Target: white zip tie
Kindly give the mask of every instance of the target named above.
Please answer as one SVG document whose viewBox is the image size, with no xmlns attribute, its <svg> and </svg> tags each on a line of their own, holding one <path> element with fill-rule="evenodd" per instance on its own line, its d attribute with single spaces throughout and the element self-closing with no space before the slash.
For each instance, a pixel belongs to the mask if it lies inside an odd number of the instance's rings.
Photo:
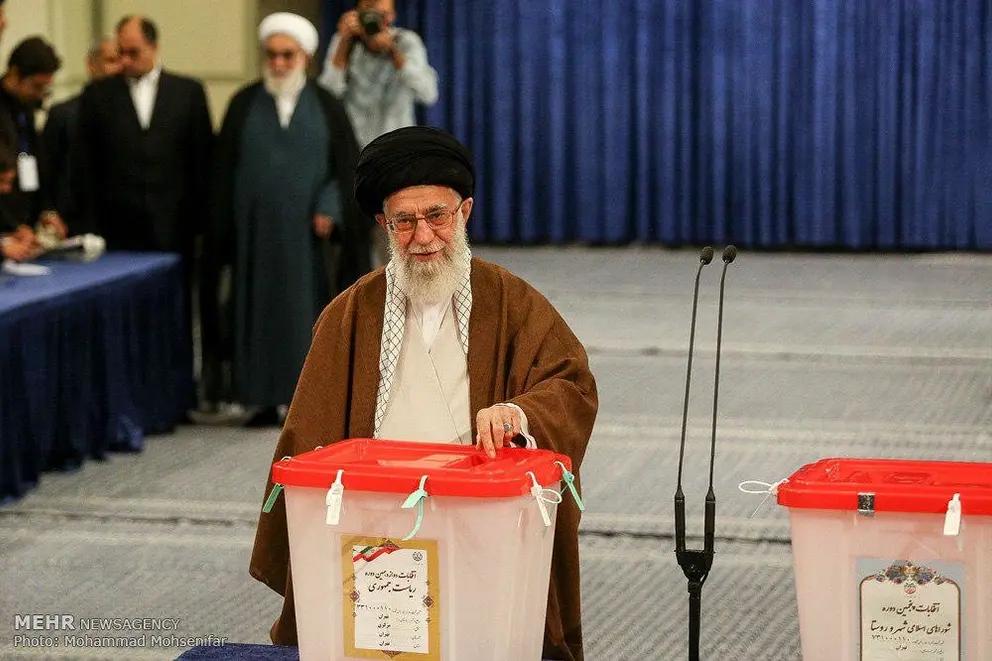
<svg viewBox="0 0 992 661">
<path fill-rule="evenodd" d="M 325 521 L 326 525 L 330 526 L 339 524 L 344 489 L 342 481 L 343 470 L 339 468 L 335 481 L 327 492 L 325 503 L 327 509 Z"/>
<path fill-rule="evenodd" d="M 944 536 L 957 536 L 960 534 L 961 520 L 961 502 L 959 493 L 954 493 L 952 499 L 948 502 L 947 511 L 945 517 L 943 533 Z"/>
<path fill-rule="evenodd" d="M 552 525 L 550 515 L 547 510 L 546 503 L 550 503 L 556 505 L 562 503 L 562 494 L 555 490 L 543 488 L 537 480 L 535 474 L 531 471 L 526 472 L 530 477 L 532 481 L 531 493 L 534 497 L 538 505 L 545 527 L 549 527 Z M 550 497 L 546 495 L 550 493 Z"/>
<path fill-rule="evenodd" d="M 765 496 L 758 504 L 748 518 L 752 519 L 770 496 L 777 495 L 778 489 L 781 485 L 789 482 L 788 478 L 784 478 L 774 483 L 769 483 L 757 480 L 747 480 L 739 483 L 738 487 L 739 491 L 748 494 L 764 494 Z M 755 489 L 750 487 L 751 484 L 761 488 Z"/>
</svg>

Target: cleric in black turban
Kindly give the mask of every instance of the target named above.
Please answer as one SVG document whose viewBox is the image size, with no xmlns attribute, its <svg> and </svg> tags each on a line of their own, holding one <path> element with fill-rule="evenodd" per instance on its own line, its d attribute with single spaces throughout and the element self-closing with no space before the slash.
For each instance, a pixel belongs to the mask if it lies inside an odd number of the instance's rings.
<svg viewBox="0 0 992 661">
<path fill-rule="evenodd" d="M 390 261 L 337 296 L 321 314 L 274 457 L 290 457 L 349 438 L 473 445 L 492 459 L 510 445 L 553 451 L 544 458 L 566 455 L 576 488 L 580 489 L 580 467 L 598 409 L 597 390 L 584 348 L 548 300 L 522 278 L 471 254 L 465 232 L 473 207 L 474 174 L 470 152 L 452 136 L 434 128 L 410 127 L 388 133 L 370 143 L 360 155 L 355 176 L 355 197 L 363 212 L 377 219 L 389 241 Z M 537 582 L 534 608 L 546 606 L 545 622 L 529 617 L 523 636 L 544 637 L 542 659 L 583 660 L 578 537 L 581 500 L 569 496 L 558 505 L 550 570 L 539 576 L 518 576 L 512 589 L 523 590 L 525 581 Z M 274 643 L 318 650 L 323 639 L 304 627 L 297 633 L 297 612 L 319 620 L 319 584 L 290 574 L 290 546 L 284 497 L 266 484 L 276 508 L 260 516 L 250 574 L 284 596 L 282 613 L 270 631 Z M 454 630 L 468 624 L 490 605 L 482 589 L 447 620 Z M 500 651 L 493 657 L 491 639 L 468 640 L 459 661 L 480 657 L 511 658 Z M 505 552 L 497 545 L 483 543 L 472 552 L 485 563 Z M 527 517 L 528 532 L 543 535 L 546 531 L 532 510 Z M 516 555 L 519 538 L 504 538 Z M 390 220 L 381 214 L 387 198 Z M 532 485 L 525 477 L 519 486 L 529 490 Z"/>
<path fill-rule="evenodd" d="M 450 187 L 464 199 L 473 196 L 475 176 L 471 152 L 453 136 L 442 130 L 430 127 L 413 126 L 398 129 L 378 137 L 366 146 L 359 157 L 355 179 L 355 197 L 362 211 L 370 218 L 383 211 L 383 201 L 393 193 L 404 188 L 421 185 L 438 185 Z"/>
</svg>

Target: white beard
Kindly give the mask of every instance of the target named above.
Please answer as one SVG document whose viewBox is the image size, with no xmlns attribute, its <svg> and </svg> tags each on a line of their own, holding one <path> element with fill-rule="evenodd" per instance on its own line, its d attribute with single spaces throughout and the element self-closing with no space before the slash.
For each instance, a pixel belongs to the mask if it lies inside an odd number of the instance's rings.
<svg viewBox="0 0 992 661">
<path fill-rule="evenodd" d="M 262 78 L 264 86 L 267 92 L 275 97 L 291 95 L 299 92 L 305 86 L 306 80 L 305 66 L 300 66 L 282 77 L 278 77 L 272 74 L 268 68 L 262 68 Z"/>
<path fill-rule="evenodd" d="M 400 248 L 393 234 L 389 233 L 389 246 L 390 258 L 395 264 L 395 277 L 397 285 L 412 302 L 424 304 L 435 304 L 451 298 L 462 279 L 469 249 L 465 225 L 460 212 L 456 227 L 448 245 L 444 246 L 440 257 L 428 262 L 418 262 L 413 255 L 413 251 L 428 253 L 436 251 L 442 244 L 438 241 L 427 246 L 415 246 L 412 242 L 405 253 Z"/>
</svg>

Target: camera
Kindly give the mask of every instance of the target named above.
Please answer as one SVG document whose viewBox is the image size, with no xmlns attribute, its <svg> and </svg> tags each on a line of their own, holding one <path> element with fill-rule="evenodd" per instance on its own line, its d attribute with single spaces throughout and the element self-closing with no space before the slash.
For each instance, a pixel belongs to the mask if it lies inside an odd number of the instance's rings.
<svg viewBox="0 0 992 661">
<path fill-rule="evenodd" d="M 379 33 L 383 28 L 384 18 L 382 14 L 373 10 L 360 11 L 358 17 L 362 28 L 366 35 L 373 36 Z"/>
</svg>

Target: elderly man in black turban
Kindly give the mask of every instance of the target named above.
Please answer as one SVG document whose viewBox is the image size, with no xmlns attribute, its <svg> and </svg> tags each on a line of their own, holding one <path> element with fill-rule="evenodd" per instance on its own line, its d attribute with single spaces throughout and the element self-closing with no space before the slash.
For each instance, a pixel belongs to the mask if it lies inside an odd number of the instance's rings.
<svg viewBox="0 0 992 661">
<path fill-rule="evenodd" d="M 354 190 L 360 207 L 388 232 L 391 258 L 386 266 L 366 276 L 336 298 L 322 313 L 274 457 L 292 456 L 348 437 L 475 444 L 492 457 L 498 448 L 511 443 L 548 449 L 568 455 L 578 473 L 598 407 L 596 387 L 583 347 L 551 304 L 527 283 L 502 268 L 471 256 L 465 229 L 473 208 L 474 173 L 470 153 L 456 139 L 440 130 L 411 126 L 384 135 L 369 144 L 359 157 Z M 550 659 L 582 659 L 577 531 L 580 511 L 568 498 L 558 508 L 543 654 Z M 252 575 L 286 597 L 281 615 L 270 632 L 275 643 L 294 644 L 297 636 L 284 507 L 280 498 L 275 509 L 260 518 L 251 564 Z M 479 612 L 482 619 L 502 616 Z"/>
</svg>

